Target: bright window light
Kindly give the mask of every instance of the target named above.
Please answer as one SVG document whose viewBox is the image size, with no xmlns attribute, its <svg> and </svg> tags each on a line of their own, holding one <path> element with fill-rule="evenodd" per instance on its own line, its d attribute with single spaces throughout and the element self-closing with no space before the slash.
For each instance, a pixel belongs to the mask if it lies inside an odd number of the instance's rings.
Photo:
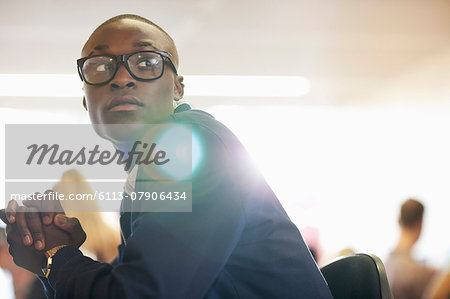
<svg viewBox="0 0 450 299">
<path fill-rule="evenodd" d="M 310 81 L 304 77 L 298 76 L 189 76 L 184 76 L 184 80 L 186 87 L 185 96 L 206 96 L 210 97 L 217 96 L 221 96 L 232 97 L 236 96 L 245 97 L 302 97 L 310 91 Z M 0 74 L 0 96 L 19 97 L 82 97 L 82 85 L 78 75 L 56 74 Z"/>
<path fill-rule="evenodd" d="M 188 96 L 220 96 L 269 97 L 302 97 L 310 91 L 310 83 L 308 79 L 298 76 L 185 76 L 186 92 Z"/>
<path fill-rule="evenodd" d="M 0 74 L 0 96 L 8 96 L 12 97 L 16 96 L 21 97 L 78 97 L 82 96 L 82 85 L 78 75 L 56 74 Z"/>
</svg>

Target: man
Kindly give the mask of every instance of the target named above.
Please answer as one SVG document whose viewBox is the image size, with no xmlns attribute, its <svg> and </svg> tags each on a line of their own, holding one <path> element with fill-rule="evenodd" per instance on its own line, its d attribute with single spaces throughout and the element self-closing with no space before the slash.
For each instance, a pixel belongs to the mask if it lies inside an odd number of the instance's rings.
<svg viewBox="0 0 450 299">
<path fill-rule="evenodd" d="M 409 298 L 407 299 L 421 298 L 427 286 L 435 272 L 435 270 L 420 264 L 413 259 L 411 255 L 412 248 L 420 237 L 422 226 L 424 207 L 419 201 L 413 199 L 409 199 L 402 204 L 400 213 L 399 222 L 401 232 L 399 240 L 395 249 L 388 258 L 385 265 L 391 289 L 393 294 L 396 299 Z"/>
<path fill-rule="evenodd" d="M 183 77 L 178 75 L 178 55 L 173 39 L 158 26 L 143 18 L 133 15 L 121 15 L 106 21 L 95 30 L 83 48 L 82 57 L 78 62 L 79 72 L 84 82 L 85 98 L 82 103 L 88 111 L 96 132 L 101 136 L 112 141 L 115 147 L 128 150 L 131 146 L 127 137 L 133 132 L 111 130 L 110 124 L 188 123 L 202 144 L 203 156 L 192 176 L 192 213 L 131 213 L 124 210 L 130 203 L 129 196 L 122 203 L 121 221 L 122 239 L 119 255 L 113 264 L 98 263 L 82 255 L 78 248 L 84 240 L 84 232 L 75 219 L 66 217 L 62 214 L 42 213 L 42 234 L 38 213 L 23 213 L 27 208 L 9 204 L 7 218 L 12 255 L 19 264 L 37 273 L 40 264 L 47 268 L 48 278 L 41 278 L 49 295 L 64 298 L 304 298 L 331 298 L 327 285 L 312 258 L 295 225 L 291 222 L 274 194 L 261 175 L 254 170 L 242 145 L 230 131 L 205 112 L 194 110 L 184 104 L 174 109 L 173 102 L 183 98 Z M 144 166 L 132 167 L 125 189 L 126 193 L 148 191 L 142 182 L 153 179 Z M 50 259 L 42 258 L 43 251 Z"/>
</svg>

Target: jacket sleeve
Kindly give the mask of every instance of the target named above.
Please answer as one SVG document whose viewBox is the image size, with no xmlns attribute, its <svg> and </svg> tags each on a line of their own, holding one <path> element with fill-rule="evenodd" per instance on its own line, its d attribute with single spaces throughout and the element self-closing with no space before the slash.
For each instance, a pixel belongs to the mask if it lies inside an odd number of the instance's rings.
<svg viewBox="0 0 450 299">
<path fill-rule="evenodd" d="M 201 298 L 205 296 L 222 269 L 240 238 L 244 225 L 244 202 L 241 191 L 234 182 L 239 181 L 231 172 L 228 165 L 232 165 L 227 148 L 221 139 L 208 130 L 200 128 L 199 136 L 203 152 L 197 171 L 192 179 L 192 189 L 193 199 L 192 212 L 152 213 L 132 213 L 131 224 L 131 233 L 121 251 L 120 262 L 115 266 L 94 261 L 82 255 L 78 249 L 67 247 L 60 250 L 54 257 L 49 282 L 55 292 L 55 298 Z"/>
</svg>

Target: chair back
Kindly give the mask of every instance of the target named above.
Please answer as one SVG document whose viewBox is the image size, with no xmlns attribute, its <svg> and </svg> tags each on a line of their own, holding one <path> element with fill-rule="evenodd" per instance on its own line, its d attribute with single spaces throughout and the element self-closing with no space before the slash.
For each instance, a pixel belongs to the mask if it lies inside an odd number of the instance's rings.
<svg viewBox="0 0 450 299">
<path fill-rule="evenodd" d="M 340 258 L 321 268 L 322 273 L 327 282 L 334 299 L 393 299 L 390 289 L 385 269 L 381 259 L 374 255 L 370 254 L 359 253 Z"/>
</svg>

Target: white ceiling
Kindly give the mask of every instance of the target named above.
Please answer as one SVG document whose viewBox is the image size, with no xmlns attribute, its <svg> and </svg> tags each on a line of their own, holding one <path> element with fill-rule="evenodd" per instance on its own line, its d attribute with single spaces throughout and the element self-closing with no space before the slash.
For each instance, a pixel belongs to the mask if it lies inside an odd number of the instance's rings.
<svg viewBox="0 0 450 299">
<path fill-rule="evenodd" d="M 295 101 L 302 104 L 337 105 L 376 105 L 387 101 L 403 103 L 408 99 L 413 102 L 433 101 L 446 104 L 450 98 L 450 88 L 446 88 L 450 80 L 450 1 L 427 1 L 408 0 L 400 1 L 371 0 L 366 1 L 354 0 L 330 1 L 258 0 L 238 1 L 234 0 L 142 1 L 86 1 L 28 1 L 20 0 L 12 1 L 0 0 L 0 73 L 76 73 L 75 63 L 84 42 L 95 27 L 108 18 L 121 13 L 136 13 L 155 21 L 168 31 L 176 41 L 181 56 L 181 73 L 191 75 L 292 75 L 305 76 L 311 80 L 312 90 L 308 95 Z M 0 107 L 4 103 L 8 103 L 7 99 L 0 99 Z M 258 99 L 247 99 L 250 103 Z"/>
</svg>

